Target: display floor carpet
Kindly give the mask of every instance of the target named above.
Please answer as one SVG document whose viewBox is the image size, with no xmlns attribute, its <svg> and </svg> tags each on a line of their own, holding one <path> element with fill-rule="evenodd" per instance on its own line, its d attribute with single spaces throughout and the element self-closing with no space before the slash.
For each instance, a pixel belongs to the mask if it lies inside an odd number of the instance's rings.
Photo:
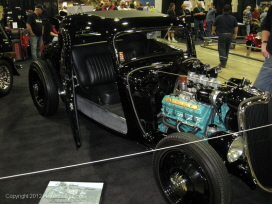
<svg viewBox="0 0 272 204">
<path fill-rule="evenodd" d="M 21 76 L 14 76 L 14 86 L 10 94 L 4 98 L 0 98 L 0 203 L 3 204 L 10 203 L 15 204 L 20 203 L 33 204 L 39 202 L 39 198 L 43 193 L 49 181 L 73 181 L 96 182 L 105 182 L 104 192 L 102 196 L 102 204 L 161 204 L 166 203 L 160 193 L 154 179 L 152 169 L 152 153 L 148 154 L 111 161 L 40 173 L 5 179 L 1 179 L 3 177 L 50 169 L 60 167 L 88 162 L 145 151 L 145 149 L 134 142 L 118 137 L 81 116 L 80 121 L 83 134 L 83 145 L 78 151 L 75 147 L 64 105 L 61 103 L 59 109 L 55 115 L 47 118 L 40 116 L 33 106 L 29 92 L 27 78 L 30 61 L 20 63 L 23 64 L 23 70 L 19 71 Z M 242 182 L 232 176 L 233 196 L 233 204 L 265 204 L 272 203 L 271 196 L 259 189 L 255 190 L 251 190 Z"/>
</svg>

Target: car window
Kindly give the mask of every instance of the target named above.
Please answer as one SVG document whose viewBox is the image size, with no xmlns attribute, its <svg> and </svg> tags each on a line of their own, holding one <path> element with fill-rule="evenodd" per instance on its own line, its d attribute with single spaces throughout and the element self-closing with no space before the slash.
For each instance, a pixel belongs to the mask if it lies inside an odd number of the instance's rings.
<svg viewBox="0 0 272 204">
<path fill-rule="evenodd" d="M 183 52 L 187 50 L 185 34 L 187 31 L 184 29 L 173 29 L 172 27 L 170 32 L 174 32 L 176 42 L 172 42 L 168 41 L 168 34 L 169 30 L 163 29 L 165 30 L 155 30 L 140 32 L 128 32 L 121 35 L 116 39 L 115 43 L 120 61 L 123 62 L 130 60 L 135 60 L 135 59 L 149 55 L 153 55 L 161 53 L 168 53 L 180 51 Z"/>
</svg>

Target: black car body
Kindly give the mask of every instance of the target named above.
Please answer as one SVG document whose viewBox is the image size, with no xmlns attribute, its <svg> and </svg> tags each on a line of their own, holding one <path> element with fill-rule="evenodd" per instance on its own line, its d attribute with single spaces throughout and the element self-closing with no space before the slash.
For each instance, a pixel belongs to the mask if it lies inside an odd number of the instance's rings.
<svg viewBox="0 0 272 204">
<path fill-rule="evenodd" d="M 161 14 L 149 12 L 127 11 L 98 12 L 67 16 L 61 23 L 59 31 L 59 41 L 46 47 L 41 60 L 31 63 L 29 74 L 29 86 L 33 101 L 40 114 L 45 116 L 53 114 L 57 111 L 60 96 L 65 105 L 71 121 L 72 129 L 77 147 L 81 146 L 78 116 L 78 111 L 124 136 L 157 150 L 154 154 L 153 162 L 155 178 L 162 193 L 170 203 L 231 203 L 231 193 L 229 172 L 239 177 L 248 184 L 251 188 L 255 188 L 257 184 L 267 191 L 271 192 L 272 180 L 265 175 L 271 175 L 272 161 L 270 127 L 261 127 L 271 123 L 271 108 L 270 95 L 253 87 L 247 79 L 230 78 L 226 84 L 216 80 L 220 68 L 204 64 L 197 59 L 190 26 L 181 20 Z M 164 40 L 169 30 L 174 31 L 181 46 L 177 46 Z"/>
<path fill-rule="evenodd" d="M 14 53 L 11 45 L 10 38 L 7 33 L 0 24 L 0 97 L 6 96 L 11 90 L 13 83 L 13 75 L 19 75 L 16 68 L 20 68 L 19 67 L 15 67 L 14 61 L 15 57 L 15 51 Z"/>
</svg>

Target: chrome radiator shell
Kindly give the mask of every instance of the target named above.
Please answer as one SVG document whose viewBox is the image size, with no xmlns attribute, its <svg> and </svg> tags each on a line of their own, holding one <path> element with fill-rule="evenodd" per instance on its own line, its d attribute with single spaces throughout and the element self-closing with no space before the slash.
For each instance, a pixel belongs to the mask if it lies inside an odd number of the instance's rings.
<svg viewBox="0 0 272 204">
<path fill-rule="evenodd" d="M 238 109 L 239 130 L 244 131 L 243 135 L 245 140 L 245 155 L 249 164 L 252 176 L 253 176 L 259 186 L 266 191 L 272 192 L 272 133 L 272 126 L 269 124 L 272 124 L 272 101 L 269 94 L 267 98 L 259 96 L 250 98 L 245 101 L 241 103 Z M 249 129 L 253 129 L 254 130 L 247 131 Z"/>
</svg>

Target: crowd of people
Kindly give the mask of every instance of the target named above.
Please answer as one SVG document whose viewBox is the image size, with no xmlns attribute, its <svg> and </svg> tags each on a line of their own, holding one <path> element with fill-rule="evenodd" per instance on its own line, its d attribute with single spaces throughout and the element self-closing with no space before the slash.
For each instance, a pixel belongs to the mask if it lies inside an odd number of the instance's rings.
<svg viewBox="0 0 272 204">
<path fill-rule="evenodd" d="M 178 17 L 185 19 L 193 15 L 194 19 L 194 34 L 195 40 L 201 39 L 203 38 L 204 24 L 204 20 L 206 20 L 207 32 L 207 36 L 213 36 L 217 35 L 218 37 L 219 66 L 225 69 L 227 64 L 229 51 L 233 39 L 236 39 L 238 32 L 238 24 L 236 18 L 230 14 L 231 10 L 231 6 L 227 4 L 223 6 L 223 14 L 219 15 L 215 18 L 216 9 L 213 5 L 209 5 L 209 9 L 207 14 L 202 6 L 201 2 L 197 2 L 197 7 L 195 7 L 191 15 L 189 10 L 186 10 L 186 6 L 184 3 L 181 7 Z M 259 27 L 262 33 L 262 42 L 261 49 L 262 55 L 266 58 L 255 81 L 254 86 L 264 91 L 267 91 L 272 94 L 272 79 L 271 81 L 272 73 L 272 37 L 270 34 L 272 31 L 272 5 L 270 8 L 266 7 L 263 9 L 259 8 L 255 8 L 251 12 L 251 7 L 247 6 L 243 13 L 243 22 L 246 27 L 246 35 L 256 31 Z M 175 9 L 175 4 L 171 3 L 167 12 L 168 16 L 176 16 Z M 168 33 L 168 40 L 173 42 L 177 42 L 174 38 L 174 32 L 170 30 Z"/>
<path fill-rule="evenodd" d="M 150 11 L 155 8 L 148 2 L 146 2 L 146 6 L 141 5 L 143 4 L 136 5 L 133 3 L 128 4 L 126 1 L 122 0 L 121 0 L 119 4 L 118 5 L 116 1 L 107 0 L 103 0 L 103 3 L 97 5 L 95 9 L 97 11 L 115 10 L 133 10 L 146 11 Z"/>
<path fill-rule="evenodd" d="M 257 7 L 252 10 L 251 7 L 252 6 L 247 6 L 245 10 L 243 12 L 243 22 L 246 26 L 246 33 L 247 35 L 251 33 L 256 33 L 260 29 L 262 21 L 263 21 L 267 14 L 268 9 L 269 9 L 268 7 L 262 8 L 257 8 Z"/>
<path fill-rule="evenodd" d="M 215 15 L 217 11 L 213 5 L 209 5 L 209 9 L 206 13 L 201 1 L 197 1 L 197 6 L 193 10 L 192 14 L 187 8 L 186 10 L 186 4 L 181 4 L 181 9 L 179 15 L 176 15 L 175 8 L 175 4 L 171 3 L 167 11 L 167 15 L 176 17 L 176 16 L 186 22 L 190 22 L 189 18 L 193 16 L 194 28 L 194 35 L 195 41 L 199 40 L 203 40 L 204 34 L 204 24 L 206 24 L 207 32 L 206 36 L 210 37 L 212 36 L 218 35 L 218 42 L 219 62 L 220 60 L 219 67 L 226 68 L 230 46 L 231 46 L 232 40 L 236 38 L 238 33 L 238 25 L 237 21 L 235 17 L 230 15 L 231 7 L 230 5 L 226 4 L 223 9 L 223 14 L 218 16 L 215 19 Z M 168 30 L 168 41 L 177 42 L 175 38 L 175 34 L 173 30 Z"/>
</svg>

